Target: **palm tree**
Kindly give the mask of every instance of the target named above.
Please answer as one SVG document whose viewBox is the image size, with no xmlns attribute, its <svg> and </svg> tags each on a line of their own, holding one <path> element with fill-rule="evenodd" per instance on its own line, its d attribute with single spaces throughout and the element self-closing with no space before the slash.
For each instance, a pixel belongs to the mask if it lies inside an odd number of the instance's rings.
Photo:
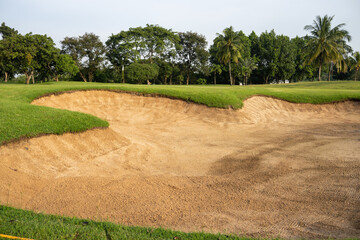
<svg viewBox="0 0 360 240">
<path fill-rule="evenodd" d="M 217 45 L 218 50 L 217 55 L 217 57 L 220 62 L 224 64 L 228 64 L 229 70 L 230 81 L 230 85 L 234 85 L 234 81 L 231 74 L 231 64 L 232 62 L 237 63 L 241 55 L 240 51 L 242 47 L 238 34 L 234 31 L 232 25 L 228 28 L 224 29 L 223 34 L 218 34 Z"/>
<path fill-rule="evenodd" d="M 355 68 L 355 82 L 357 79 L 357 74 L 360 68 L 360 54 L 359 52 L 355 52 L 353 55 L 353 63 L 351 69 L 354 70 Z"/>
<path fill-rule="evenodd" d="M 244 74 L 244 81 L 245 85 L 247 85 L 247 81 L 251 74 L 253 70 L 257 69 L 257 65 L 255 60 L 252 58 L 247 58 L 241 61 L 243 76 Z"/>
<path fill-rule="evenodd" d="M 307 64 L 314 62 L 319 66 L 319 81 L 321 81 L 321 69 L 324 64 L 328 64 L 332 61 L 336 64 L 341 65 L 340 62 L 343 61 L 345 53 L 347 48 L 346 41 L 351 41 L 351 37 L 347 31 L 341 28 L 346 25 L 343 23 L 338 25 L 331 29 L 331 22 L 333 19 L 335 17 L 326 15 L 322 18 L 319 16 L 317 16 L 312 25 L 306 25 L 303 29 L 310 31 L 311 36 L 307 36 L 309 39 L 307 46 L 310 55 Z"/>
</svg>

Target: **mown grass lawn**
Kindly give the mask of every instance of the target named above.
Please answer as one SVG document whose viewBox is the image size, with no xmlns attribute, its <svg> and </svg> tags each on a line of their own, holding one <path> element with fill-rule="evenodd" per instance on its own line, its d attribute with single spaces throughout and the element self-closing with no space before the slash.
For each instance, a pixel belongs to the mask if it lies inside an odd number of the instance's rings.
<svg viewBox="0 0 360 240">
<path fill-rule="evenodd" d="M 75 239 L 79 240 L 124 239 L 176 239 L 180 240 L 191 239 L 217 240 L 230 239 L 245 239 L 233 235 L 217 234 L 211 234 L 199 232 L 197 233 L 187 233 L 159 228 L 131 227 L 118 225 L 108 222 L 98 222 L 89 220 L 50 215 L 41 214 L 0 205 L 0 234 L 25 238 L 36 239 Z"/>
<path fill-rule="evenodd" d="M 75 82 L 46 83 L 33 85 L 15 84 L 0 84 L 0 145 L 15 140 L 47 134 L 62 134 L 66 132 L 81 132 L 92 128 L 107 127 L 107 122 L 91 115 L 39 106 L 29 104 L 35 99 L 44 95 L 66 91 L 99 89 L 108 90 L 130 92 L 137 92 L 141 94 L 153 94 L 175 98 L 206 105 L 210 107 L 226 108 L 231 107 L 235 109 L 241 108 L 245 99 L 253 95 L 261 95 L 270 96 L 297 103 L 312 103 L 316 104 L 333 102 L 347 100 L 360 100 L 360 82 L 315 82 L 275 85 L 228 86 L 224 85 L 210 86 L 212 85 L 201 86 L 197 85 L 187 86 L 141 85 L 119 84 L 87 83 Z"/>
</svg>

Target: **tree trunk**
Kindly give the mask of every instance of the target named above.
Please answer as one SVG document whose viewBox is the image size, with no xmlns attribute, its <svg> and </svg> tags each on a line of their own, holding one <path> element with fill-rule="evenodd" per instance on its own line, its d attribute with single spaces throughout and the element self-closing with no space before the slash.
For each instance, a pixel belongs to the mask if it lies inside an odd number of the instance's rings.
<svg viewBox="0 0 360 240">
<path fill-rule="evenodd" d="M 9 73 L 5 72 L 5 83 L 9 82 L 8 81 L 8 74 Z"/>
<path fill-rule="evenodd" d="M 56 82 L 59 82 L 59 78 L 57 74 L 55 77 Z"/>
<path fill-rule="evenodd" d="M 172 73 L 170 76 L 170 85 L 172 85 Z"/>
<path fill-rule="evenodd" d="M 167 78 L 169 77 L 165 76 L 164 81 L 165 85 L 167 85 Z"/>
<path fill-rule="evenodd" d="M 88 77 L 89 82 L 92 82 L 93 80 L 93 73 L 91 72 L 89 72 Z"/>
<path fill-rule="evenodd" d="M 328 77 L 328 81 L 330 81 L 331 77 L 331 63 L 330 63 Z"/>
<path fill-rule="evenodd" d="M 187 79 L 186 82 L 187 80 L 187 85 L 189 85 L 189 76 L 190 78 L 189 74 L 190 75 L 188 71 L 187 75 Z"/>
<path fill-rule="evenodd" d="M 319 72 L 318 81 L 321 81 L 321 63 L 319 67 Z"/>
<path fill-rule="evenodd" d="M 214 85 L 216 85 L 216 72 L 214 72 Z"/>
<path fill-rule="evenodd" d="M 150 51 L 150 57 L 149 55 L 150 64 L 154 63 L 153 62 L 152 57 L 152 51 Z"/>
<path fill-rule="evenodd" d="M 233 84 L 232 76 L 231 73 L 231 61 L 229 61 L 229 71 L 230 83 L 231 87 Z"/>
<path fill-rule="evenodd" d="M 147 85 L 151 85 L 150 81 L 148 79 L 147 81 Z"/>
<path fill-rule="evenodd" d="M 34 75 L 34 71 L 32 71 L 31 74 L 32 79 L 32 83 L 35 84 Z"/>
<path fill-rule="evenodd" d="M 357 81 L 357 76 L 358 70 L 356 70 L 355 75 L 355 81 Z"/>
<path fill-rule="evenodd" d="M 28 85 L 30 81 L 31 75 L 32 74 L 28 74 L 27 72 L 25 73 L 26 77 L 26 84 Z"/>
<path fill-rule="evenodd" d="M 245 85 L 247 85 L 247 74 L 245 74 Z"/>
<path fill-rule="evenodd" d="M 265 81 L 266 84 L 268 84 L 268 82 L 269 76 L 266 76 Z"/>
<path fill-rule="evenodd" d="M 84 82 L 87 82 L 87 80 L 85 76 L 80 72 L 82 71 L 79 71 L 80 75 Z"/>
<path fill-rule="evenodd" d="M 125 83 L 125 79 L 124 70 L 124 65 L 122 65 L 122 73 L 121 71 L 122 77 L 122 83 Z"/>
</svg>

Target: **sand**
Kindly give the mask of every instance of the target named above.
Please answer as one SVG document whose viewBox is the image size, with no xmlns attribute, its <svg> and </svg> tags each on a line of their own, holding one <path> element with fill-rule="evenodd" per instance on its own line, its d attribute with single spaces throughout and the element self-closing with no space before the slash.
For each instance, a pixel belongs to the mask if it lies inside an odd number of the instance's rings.
<svg viewBox="0 0 360 240">
<path fill-rule="evenodd" d="M 257 96 L 247 99 L 242 110 L 218 109 L 166 98 L 138 96 L 129 94 L 103 91 L 85 91 L 49 96 L 35 100 L 33 104 L 89 113 L 109 121 L 109 129 L 97 129 L 78 134 L 49 135 L 0 146 L 0 203 L 46 213 L 108 221 L 128 225 L 153 226 L 185 231 L 199 231 L 229 233 L 248 236 L 295 238 L 343 238 L 360 236 L 360 102 L 346 102 L 320 105 L 294 104 L 271 98 Z"/>
</svg>

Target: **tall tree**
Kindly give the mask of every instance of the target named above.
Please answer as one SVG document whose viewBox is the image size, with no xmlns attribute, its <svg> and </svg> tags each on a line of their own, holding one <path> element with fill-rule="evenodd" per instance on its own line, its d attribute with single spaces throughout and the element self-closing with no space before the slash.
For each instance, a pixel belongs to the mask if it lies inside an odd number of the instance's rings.
<svg viewBox="0 0 360 240">
<path fill-rule="evenodd" d="M 331 24 L 334 17 L 326 15 L 323 17 L 317 16 L 312 25 L 306 25 L 304 28 L 305 30 L 310 31 L 310 36 L 307 36 L 309 40 L 307 47 L 310 54 L 309 57 L 308 64 L 315 62 L 319 69 L 319 73 L 318 80 L 321 81 L 321 72 L 323 64 L 328 64 L 332 61 L 336 63 L 339 63 L 344 60 L 344 56 L 346 52 L 346 41 L 351 41 L 351 37 L 347 30 L 341 29 L 346 25 L 343 23 L 338 25 L 332 28 Z"/>
<path fill-rule="evenodd" d="M 35 82 L 35 75 L 36 73 L 40 74 L 43 73 L 47 74 L 47 67 L 49 63 L 53 60 L 54 53 L 58 51 L 55 47 L 55 44 L 51 38 L 45 35 L 41 35 L 37 34 L 33 35 L 29 33 L 24 36 L 19 35 L 15 36 L 15 47 L 14 51 L 16 52 L 16 60 L 18 71 L 24 73 L 26 77 L 26 84 L 29 84 L 31 77 L 34 84 Z"/>
<path fill-rule="evenodd" d="M 65 74 L 69 74 L 71 76 L 75 76 L 79 71 L 78 67 L 77 67 L 75 62 L 70 55 L 66 54 L 62 54 L 58 53 L 59 54 L 55 54 L 52 60 L 48 65 L 50 72 L 55 81 L 59 82 L 59 75 Z"/>
<path fill-rule="evenodd" d="M 258 69 L 263 79 L 264 83 L 266 83 L 267 84 L 270 78 L 275 76 L 278 70 L 278 57 L 280 54 L 278 46 L 277 47 L 276 35 L 274 30 L 268 32 L 267 31 L 261 34 L 258 40 L 258 56 L 259 60 L 258 65 Z"/>
<path fill-rule="evenodd" d="M 180 62 L 184 65 L 186 74 L 186 84 L 189 85 L 190 75 L 195 69 L 199 69 L 202 65 L 206 64 L 209 55 L 206 49 L 207 42 L 205 36 L 194 32 L 185 32 L 179 33 L 180 41 L 180 45 L 182 47 L 178 49 L 178 54 Z"/>
<path fill-rule="evenodd" d="M 87 79 L 85 75 L 84 76 L 84 71 L 82 61 L 82 49 L 78 38 L 74 37 L 65 37 L 63 41 L 61 41 L 62 47 L 62 53 L 68 54 L 72 57 L 78 68 L 79 69 L 79 73 L 84 82 L 87 82 Z"/>
<path fill-rule="evenodd" d="M 229 69 L 229 73 L 230 85 L 234 85 L 235 83 L 233 77 L 232 79 L 231 70 L 231 63 L 236 63 L 236 65 L 241 57 L 241 49 L 243 46 L 241 42 L 240 41 L 239 35 L 234 31 L 232 25 L 228 28 L 224 29 L 223 34 L 224 35 L 220 34 L 219 33 L 214 43 L 216 43 L 218 49 L 217 56 L 220 62 L 224 64 L 227 64 Z"/>
<path fill-rule="evenodd" d="M 355 81 L 357 81 L 357 74 L 360 68 L 360 54 L 359 52 L 355 52 L 353 55 L 353 57 L 351 69 L 354 70 L 355 70 Z"/>
<path fill-rule="evenodd" d="M 246 86 L 248 83 L 248 78 L 250 77 L 253 70 L 257 69 L 257 67 L 256 60 L 252 58 L 245 58 L 245 59 L 240 61 L 240 64 L 242 68 L 242 72 L 244 77 L 244 82 Z"/>
<path fill-rule="evenodd" d="M 54 71 L 57 69 L 58 74 L 67 73 L 74 70 L 68 65 L 66 69 L 63 62 L 61 65 L 58 61 L 64 57 L 59 54 L 60 50 L 56 48 L 53 40 L 49 37 L 45 35 L 35 34 L 30 33 L 23 36 L 19 34 L 14 30 L 2 24 L 0 30 L 5 37 L 0 41 L 0 67 L 5 73 L 5 81 L 7 81 L 10 74 L 21 73 L 25 74 L 26 78 L 26 83 L 29 84 L 31 78 L 35 84 L 35 77 L 44 80 L 49 79 L 50 75 L 54 77 Z"/>
<path fill-rule="evenodd" d="M 276 38 L 276 42 L 277 56 L 277 70 L 275 75 L 277 79 L 281 80 L 289 79 L 292 77 L 295 72 L 295 68 L 296 46 L 293 41 L 292 42 L 288 36 L 281 35 L 277 35 Z"/>
<path fill-rule="evenodd" d="M 297 81 L 301 81 L 305 79 L 306 78 L 312 78 L 315 68 L 314 64 L 304 64 L 307 60 L 307 52 L 305 49 L 307 42 L 306 38 L 300 37 L 296 37 L 291 40 L 293 42 L 295 49 L 295 61 L 294 59 L 295 65 L 295 70 L 293 78 Z"/>
<path fill-rule="evenodd" d="M 0 70 L 1 74 L 5 74 L 4 75 L 5 82 L 7 82 L 10 76 L 14 75 L 17 72 L 18 68 L 18 62 L 14 61 L 17 55 L 16 48 L 16 44 L 19 44 L 17 35 L 12 37 L 8 37 L 4 39 L 0 40 Z"/>
<path fill-rule="evenodd" d="M 155 62 L 155 59 L 161 59 L 161 61 L 169 61 L 175 56 L 176 50 L 179 46 L 179 37 L 170 29 L 166 29 L 157 25 L 148 25 L 145 27 L 141 27 L 131 28 L 127 31 L 123 31 L 116 35 L 112 35 L 106 43 L 108 52 L 107 53 L 107 57 L 108 59 L 116 69 L 122 69 L 122 79 L 124 83 L 124 67 L 133 62 L 137 62 L 145 60 L 151 64 Z"/>
<path fill-rule="evenodd" d="M 103 44 L 100 40 L 99 36 L 92 33 L 86 33 L 82 36 L 77 37 L 67 37 L 61 42 L 62 46 L 62 51 L 70 55 L 74 60 L 79 68 L 79 72 L 84 82 L 92 82 L 94 77 L 95 72 L 100 69 L 101 64 L 104 59 L 105 48 Z"/>
<path fill-rule="evenodd" d="M 0 33 L 2 37 L 2 40 L 0 40 L 0 72 L 5 75 L 4 76 L 5 82 L 7 82 L 10 76 L 15 74 L 16 70 L 17 70 L 16 63 L 13 61 L 16 56 L 16 52 L 14 52 L 14 45 L 16 41 L 16 36 L 18 35 L 18 31 L 14 29 L 9 27 L 3 22 L 0 27 Z"/>
<path fill-rule="evenodd" d="M 41 80 L 48 79 L 53 76 L 52 75 L 51 66 L 54 62 L 57 57 L 60 53 L 60 49 L 56 48 L 55 44 L 51 38 L 46 36 L 47 35 L 33 35 L 34 41 L 36 48 L 37 51 L 34 59 L 37 63 L 37 67 L 35 69 L 35 73 L 38 75 L 36 76 L 41 78 Z"/>
<path fill-rule="evenodd" d="M 122 31 L 118 34 L 110 36 L 106 43 L 107 49 L 106 56 L 107 58 L 117 71 L 117 72 L 121 72 L 122 83 L 125 83 L 125 73 L 124 75 L 125 66 L 130 65 L 131 61 L 135 61 L 138 52 L 135 51 L 135 45 L 128 31 Z"/>
</svg>

